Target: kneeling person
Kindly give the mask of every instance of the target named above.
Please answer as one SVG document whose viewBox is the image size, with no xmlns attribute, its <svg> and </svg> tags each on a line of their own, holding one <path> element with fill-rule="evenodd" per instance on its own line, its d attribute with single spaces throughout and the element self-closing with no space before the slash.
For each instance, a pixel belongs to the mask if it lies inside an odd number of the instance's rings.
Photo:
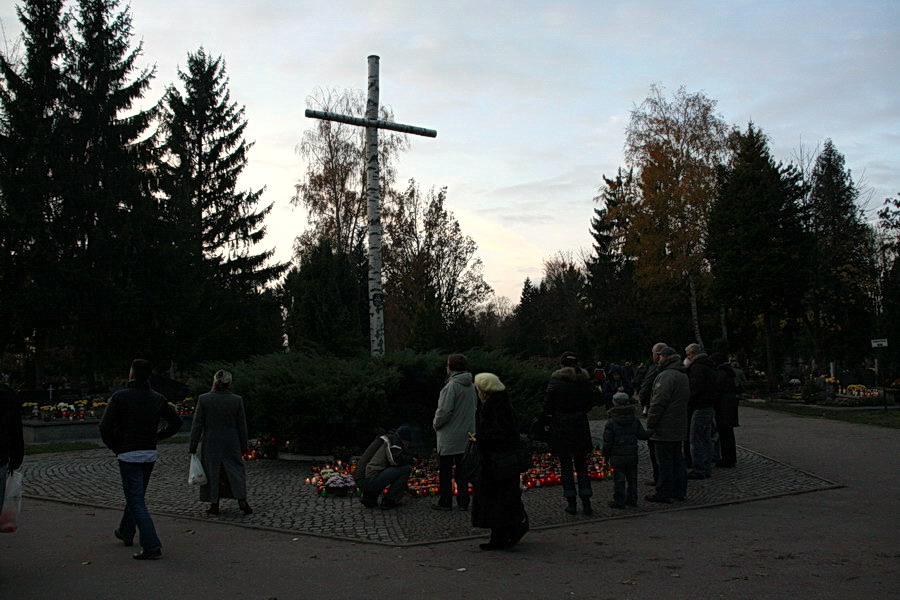
<svg viewBox="0 0 900 600">
<path fill-rule="evenodd" d="M 353 474 L 362 492 L 361 503 L 368 508 L 376 507 L 379 496 L 384 492 L 385 488 L 389 488 L 381 502 L 381 509 L 389 509 L 397 507 L 407 487 L 408 481 L 415 458 L 406 452 L 412 437 L 410 427 L 402 426 L 392 433 L 376 437 L 363 454 Z"/>
</svg>

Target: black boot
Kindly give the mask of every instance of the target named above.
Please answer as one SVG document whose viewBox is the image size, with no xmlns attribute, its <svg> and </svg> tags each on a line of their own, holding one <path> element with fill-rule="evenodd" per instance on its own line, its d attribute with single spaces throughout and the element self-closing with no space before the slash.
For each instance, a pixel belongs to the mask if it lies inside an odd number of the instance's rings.
<svg viewBox="0 0 900 600">
<path fill-rule="evenodd" d="M 587 516 L 592 515 L 593 511 L 592 509 L 590 497 L 584 496 L 586 497 L 582 497 L 583 514 Z"/>
<path fill-rule="evenodd" d="M 216 503 L 211 503 L 209 509 L 207 509 L 206 514 L 212 516 L 218 516 L 219 514 L 219 506 L 218 502 L 214 502 Z"/>
<path fill-rule="evenodd" d="M 566 513 L 573 515 L 577 513 L 577 503 L 575 497 L 567 497 L 566 499 L 568 504 L 565 509 L 564 509 Z"/>
<path fill-rule="evenodd" d="M 239 508 L 245 515 L 249 515 L 253 513 L 252 509 L 249 505 L 246 500 L 242 499 L 238 500 Z"/>
</svg>

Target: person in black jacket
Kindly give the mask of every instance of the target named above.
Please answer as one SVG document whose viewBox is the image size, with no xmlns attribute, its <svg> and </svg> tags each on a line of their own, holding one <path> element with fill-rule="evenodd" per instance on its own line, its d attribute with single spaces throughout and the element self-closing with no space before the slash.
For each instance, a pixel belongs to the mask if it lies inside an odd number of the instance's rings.
<svg viewBox="0 0 900 600">
<path fill-rule="evenodd" d="M 618 509 L 637 505 L 638 447 L 638 440 L 647 440 L 650 435 L 644 428 L 637 416 L 629 394 L 619 391 L 613 397 L 614 407 L 608 411 L 608 417 L 603 436 L 603 453 L 608 465 L 613 469 L 614 489 L 613 501 L 609 502 L 610 507 Z"/>
<path fill-rule="evenodd" d="M 739 400 L 736 372 L 722 353 L 715 353 L 709 357 L 717 365 L 716 370 L 719 398 L 715 408 L 715 415 L 720 447 L 720 458 L 715 464 L 719 467 L 730 468 L 736 466 L 736 444 L 734 428 L 739 426 L 738 410 Z"/>
<path fill-rule="evenodd" d="M 102 440 L 117 456 L 126 504 L 119 526 L 114 532 L 115 537 L 121 540 L 125 546 L 132 546 L 136 528 L 142 550 L 132 556 L 137 560 L 157 559 L 161 557 L 161 543 L 145 503 L 145 494 L 157 457 L 157 442 L 173 435 L 179 431 L 182 421 L 165 397 L 150 388 L 151 364 L 142 358 L 132 361 L 127 388 L 116 392 L 111 396 L 99 427 Z M 158 431 L 160 419 L 167 423 L 162 430 Z"/>
<path fill-rule="evenodd" d="M 21 415 L 21 404 L 18 400 L 15 391 L 4 383 L 0 382 L 0 502 L 1 504 L 5 494 L 7 475 L 21 466 L 24 456 L 24 442 Z"/>
<path fill-rule="evenodd" d="M 690 383 L 690 399 L 688 404 L 689 432 L 689 446 L 692 470 L 688 474 L 688 479 L 704 479 L 710 477 L 714 456 L 714 440 L 716 436 L 715 407 L 718 402 L 719 395 L 715 364 L 703 350 L 699 344 L 694 343 L 686 346 L 687 364 L 687 371 Z"/>
<path fill-rule="evenodd" d="M 511 405 L 504 385 L 496 375 L 489 373 L 479 373 L 474 380 L 480 401 L 476 414 L 476 444 L 481 460 L 480 474 L 475 478 L 472 502 L 472 526 L 479 528 L 489 528 L 491 532 L 490 541 L 479 545 L 482 550 L 508 549 L 516 544 L 529 529 L 529 521 L 521 498 L 520 475 L 495 468 L 497 458 L 515 451 L 519 442 L 517 419 Z"/>
<path fill-rule="evenodd" d="M 561 368 L 553 373 L 546 389 L 543 410 L 543 418 L 549 425 L 549 449 L 560 460 L 563 492 L 567 505 L 564 510 L 571 515 L 577 513 L 577 497 L 581 497 L 584 515 L 592 514 L 591 500 L 592 490 L 587 467 L 587 458 L 593 447 L 587 414 L 596 402 L 589 372 L 579 367 L 577 356 L 571 352 L 565 352 L 560 359 Z M 575 472 L 578 477 L 576 493 Z"/>
</svg>

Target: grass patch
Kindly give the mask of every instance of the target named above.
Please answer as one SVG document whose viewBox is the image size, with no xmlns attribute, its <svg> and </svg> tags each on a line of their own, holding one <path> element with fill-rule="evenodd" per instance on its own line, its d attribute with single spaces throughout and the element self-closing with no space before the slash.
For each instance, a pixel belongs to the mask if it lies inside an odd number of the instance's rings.
<svg viewBox="0 0 900 600">
<path fill-rule="evenodd" d="M 25 447 L 25 454 L 29 455 L 49 453 L 74 451 L 99 449 L 104 447 L 98 443 L 87 441 L 69 441 L 67 442 L 52 442 L 37 444 L 27 444 Z"/>
<path fill-rule="evenodd" d="M 893 408 L 886 410 L 882 409 L 860 410 L 831 410 L 813 405 L 792 405 L 781 403 L 742 404 L 741 405 L 766 410 L 790 413 L 803 416 L 823 418 L 861 424 L 900 429 L 900 410 Z"/>
</svg>

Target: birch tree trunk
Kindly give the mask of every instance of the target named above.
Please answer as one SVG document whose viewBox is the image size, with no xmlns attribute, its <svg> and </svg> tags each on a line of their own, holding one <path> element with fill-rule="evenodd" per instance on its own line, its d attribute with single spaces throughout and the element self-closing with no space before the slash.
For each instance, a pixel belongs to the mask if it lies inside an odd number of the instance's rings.
<svg viewBox="0 0 900 600">
<path fill-rule="evenodd" d="M 384 356 L 384 322 L 382 280 L 381 274 L 382 262 L 382 236 L 380 200 L 380 177 L 378 157 L 378 127 L 366 127 L 367 151 L 367 190 L 368 244 L 369 266 L 368 284 L 370 311 L 370 340 L 371 356 L 376 357 Z M 366 119 L 377 120 L 379 103 L 379 57 L 371 54 L 368 58 L 368 95 L 366 113 Z"/>
<path fill-rule="evenodd" d="M 692 321 L 695 337 L 695 342 L 705 349 L 706 349 L 702 339 L 700 328 L 697 301 L 697 295 L 693 275 L 689 273 L 687 275 L 690 293 L 690 300 Z"/>
</svg>

